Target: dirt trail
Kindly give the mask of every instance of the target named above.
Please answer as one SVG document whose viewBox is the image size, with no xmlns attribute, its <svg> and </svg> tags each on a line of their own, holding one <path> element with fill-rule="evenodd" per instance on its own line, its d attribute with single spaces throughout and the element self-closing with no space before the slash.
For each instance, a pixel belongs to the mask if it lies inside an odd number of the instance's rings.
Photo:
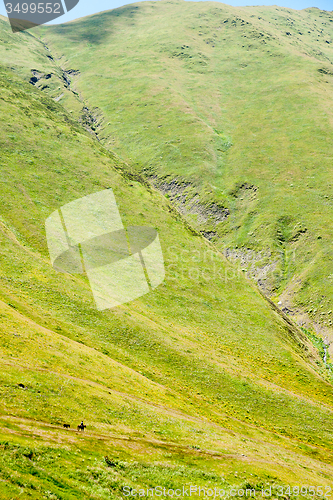
<svg viewBox="0 0 333 500">
<path fill-rule="evenodd" d="M 44 440 L 47 438 L 52 440 L 52 431 L 56 431 L 58 435 L 56 440 L 57 444 L 62 443 L 59 440 L 59 433 L 61 433 L 61 437 L 72 444 L 92 439 L 102 441 L 107 445 L 112 444 L 116 441 L 127 442 L 129 447 L 134 443 L 143 445 L 144 447 L 151 446 L 154 448 L 164 449 L 170 452 L 183 453 L 187 455 L 207 457 L 221 461 L 228 460 L 236 460 L 243 463 L 256 464 L 264 466 L 269 464 L 279 468 L 283 468 L 294 472 L 294 467 L 286 463 L 284 459 L 277 458 L 276 460 L 252 454 L 252 452 L 246 455 L 243 453 L 231 453 L 208 449 L 199 449 L 173 442 L 164 441 L 154 438 L 131 436 L 119 433 L 115 434 L 110 433 L 108 434 L 92 431 L 79 432 L 74 429 L 65 429 L 60 426 L 26 418 L 11 416 L 1 416 L 0 420 L 10 421 L 14 420 L 23 432 L 38 436 Z M 314 458 L 300 454 L 289 449 L 282 448 L 280 444 L 275 445 L 276 452 L 275 456 L 286 457 L 286 455 L 293 458 L 296 464 L 306 461 L 312 471 L 320 474 L 324 470 L 333 476 L 333 465 L 325 464 Z M 20 432 L 2 427 L 0 430 L 22 436 Z M 39 432 L 36 428 L 36 424 L 42 427 L 46 427 L 50 432 Z M 258 439 L 257 444 L 262 443 Z"/>
</svg>

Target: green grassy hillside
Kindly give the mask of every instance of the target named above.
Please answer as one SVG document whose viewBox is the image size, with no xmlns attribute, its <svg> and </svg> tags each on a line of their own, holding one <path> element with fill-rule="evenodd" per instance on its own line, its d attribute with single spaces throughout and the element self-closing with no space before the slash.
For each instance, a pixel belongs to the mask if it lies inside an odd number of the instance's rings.
<svg viewBox="0 0 333 500">
<path fill-rule="evenodd" d="M 297 11 L 276 7 L 233 8 L 219 3 L 203 2 L 159 1 L 134 4 L 59 26 L 43 27 L 30 32 L 47 46 L 57 68 L 70 72 L 71 88 L 82 101 L 75 103 L 71 95 L 51 86 L 48 90 L 52 96 L 62 96 L 60 100 L 73 114 L 82 115 L 82 106 L 89 108 L 89 113 L 83 113 L 83 121 L 93 123 L 103 145 L 115 151 L 161 190 L 186 217 L 188 221 L 254 277 L 264 291 L 296 314 L 298 320 L 332 338 L 333 283 L 332 278 L 332 169 L 333 14 L 315 9 Z M 31 65 L 17 64 L 17 71 L 31 71 Z M 50 83 L 40 80 L 40 87 Z M 41 61 L 37 69 L 44 68 Z"/>
<path fill-rule="evenodd" d="M 151 187 L 134 159 L 133 143 L 128 142 L 127 164 L 105 146 L 107 130 L 93 120 L 95 103 L 81 95 L 82 90 L 66 83 L 64 71 L 77 70 L 77 66 L 63 67 L 32 33 L 11 34 L 6 23 L 1 21 L 1 52 L 0 93 L 1 119 L 0 296 L 1 313 L 0 400 L 0 498 L 102 499 L 123 497 L 122 486 L 178 488 L 192 484 L 209 488 L 217 486 L 229 493 L 232 487 L 257 488 L 272 486 L 274 498 L 278 485 L 333 486 L 333 398 L 331 377 L 311 341 L 258 292 L 257 288 L 210 243 L 190 226 L 167 197 Z M 151 225 L 158 230 L 165 260 L 166 280 L 154 292 L 115 309 L 97 312 L 86 277 L 59 273 L 50 266 L 43 222 L 53 211 L 70 201 L 109 187 L 113 188 L 125 225 Z M 74 429 L 83 418 L 88 428 L 82 435 Z M 23 81 L 32 77 L 31 69 L 37 77 L 37 86 Z M 131 11 L 123 9 L 112 14 L 120 23 L 122 13 Z M 188 179 L 197 179 L 194 168 Z M 68 431 L 63 428 L 64 422 L 72 425 Z M 184 138 L 190 132 L 184 124 Z M 94 127 L 102 141 L 95 139 Z M 154 172 L 161 178 L 163 170 Z"/>
</svg>

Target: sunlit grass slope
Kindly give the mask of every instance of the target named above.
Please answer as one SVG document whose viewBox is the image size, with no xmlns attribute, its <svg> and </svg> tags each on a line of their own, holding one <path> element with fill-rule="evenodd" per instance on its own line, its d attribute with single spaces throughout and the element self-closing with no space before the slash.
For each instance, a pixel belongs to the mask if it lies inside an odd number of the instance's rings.
<svg viewBox="0 0 333 500">
<path fill-rule="evenodd" d="M 32 33 L 42 38 L 62 69 L 80 71 L 73 79 L 73 86 L 91 108 L 97 108 L 104 118 L 99 134 L 103 144 L 115 151 L 157 185 L 176 180 L 181 188 L 179 196 L 187 196 L 187 218 L 197 229 L 210 234 L 220 247 L 263 253 L 253 267 L 271 263 L 267 291 L 278 296 L 286 288 L 295 291 L 295 303 L 307 311 L 310 317 L 328 328 L 332 326 L 333 294 L 332 267 L 332 231 L 333 203 L 332 180 L 333 14 L 315 9 L 297 11 L 276 7 L 231 7 L 220 3 L 164 1 L 142 2 L 92 16 L 65 25 L 42 27 Z M 196 205 L 191 210 L 191 200 L 199 201 L 205 206 L 215 204 L 228 209 L 230 215 L 220 223 L 198 214 Z M 179 198 L 172 192 L 171 197 L 179 205 Z"/>
<path fill-rule="evenodd" d="M 0 252 L 1 338 L 1 439 L 0 486 L 1 498 L 104 498 L 119 497 L 123 485 L 145 486 L 195 484 L 223 486 L 228 492 L 233 485 L 296 484 L 330 485 L 332 481 L 333 439 L 332 387 L 317 354 L 302 334 L 285 323 L 249 282 L 200 236 L 190 231 L 165 198 L 149 188 L 135 170 L 104 149 L 72 119 L 65 109 L 11 71 L 1 69 L 1 243 Z M 72 200 L 109 187 L 114 190 L 124 223 L 154 226 L 159 232 L 166 265 L 166 280 L 155 292 L 114 310 L 96 311 L 86 278 L 57 273 L 49 264 L 43 223 L 52 211 Z M 82 418 L 88 426 L 85 435 L 78 435 L 75 428 Z M 63 422 L 72 425 L 69 431 L 62 428 Z"/>
</svg>

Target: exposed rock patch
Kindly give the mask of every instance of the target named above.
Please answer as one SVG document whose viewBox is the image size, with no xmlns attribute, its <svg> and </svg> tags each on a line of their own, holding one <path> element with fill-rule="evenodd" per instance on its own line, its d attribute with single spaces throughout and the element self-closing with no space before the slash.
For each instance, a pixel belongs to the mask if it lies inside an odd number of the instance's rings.
<svg viewBox="0 0 333 500">
<path fill-rule="evenodd" d="M 60 100 L 64 95 L 64 93 L 61 93 L 59 96 L 54 98 L 55 103 L 56 102 L 59 102 Z"/>
<path fill-rule="evenodd" d="M 78 70 L 70 69 L 68 70 L 63 70 L 62 72 L 62 76 L 65 86 L 69 88 L 71 85 L 71 78 L 72 76 L 76 76 L 80 74 L 80 71 Z"/>
<path fill-rule="evenodd" d="M 244 196 L 249 197 L 253 200 L 256 196 L 256 192 L 257 194 L 258 187 L 255 186 L 251 184 L 245 183 L 241 183 L 243 184 L 237 184 L 234 189 L 229 194 L 235 198 L 243 198 Z"/>
<path fill-rule="evenodd" d="M 206 225 L 214 225 L 216 226 L 226 220 L 229 215 L 229 209 L 215 202 L 211 203 L 205 203 L 202 201 L 193 184 L 187 181 L 181 180 L 176 178 L 171 180 L 166 179 L 162 180 L 155 176 L 151 176 L 150 181 L 154 187 L 163 193 L 180 213 L 185 217 L 189 215 L 197 215 L 197 223 L 199 226 Z M 209 239 L 219 235 L 213 231 L 200 231 L 203 235 Z"/>
<path fill-rule="evenodd" d="M 217 233 L 213 231 L 201 231 L 202 236 L 203 236 L 210 241 L 211 241 L 216 238 L 218 238 L 218 233 Z"/>
<path fill-rule="evenodd" d="M 99 140 L 98 135 L 98 130 L 102 123 L 103 119 L 101 111 L 97 108 L 93 108 L 91 111 L 87 106 L 83 106 L 81 114 L 79 118 L 79 122 L 89 133 L 93 135 Z"/>
<path fill-rule="evenodd" d="M 31 71 L 33 76 L 30 78 L 29 83 L 33 84 L 34 85 L 41 79 L 44 77 L 44 73 L 41 72 L 35 69 L 32 69 Z"/>
<path fill-rule="evenodd" d="M 325 68 L 321 68 L 317 70 L 319 73 L 327 75 L 333 76 L 333 74 L 332 70 Z"/>
<path fill-rule="evenodd" d="M 52 78 L 52 73 L 44 73 L 34 69 L 31 70 L 33 76 L 30 78 L 29 83 L 35 85 L 41 80 L 47 80 Z"/>
<path fill-rule="evenodd" d="M 239 265 L 242 269 L 246 270 L 246 275 L 247 277 L 256 281 L 257 285 L 264 294 L 268 296 L 272 293 L 274 278 L 273 274 L 279 261 L 271 261 L 272 255 L 270 251 L 263 251 L 255 252 L 254 250 L 246 248 L 226 248 L 223 253 L 227 259 Z"/>
<path fill-rule="evenodd" d="M 332 358 L 333 354 L 333 330 L 332 325 L 326 325 L 312 317 L 310 315 L 306 310 L 296 305 L 295 300 L 298 290 L 302 283 L 301 278 L 293 278 L 288 286 L 280 296 L 277 305 L 287 315 L 292 317 L 292 320 L 299 326 L 304 327 L 310 331 L 314 331 L 318 337 L 322 338 L 327 348 L 327 352 Z"/>
<path fill-rule="evenodd" d="M 80 71 L 79 70 L 69 69 L 71 70 L 67 70 L 63 72 L 67 74 L 67 75 L 71 75 L 75 76 L 80 74 Z"/>
</svg>

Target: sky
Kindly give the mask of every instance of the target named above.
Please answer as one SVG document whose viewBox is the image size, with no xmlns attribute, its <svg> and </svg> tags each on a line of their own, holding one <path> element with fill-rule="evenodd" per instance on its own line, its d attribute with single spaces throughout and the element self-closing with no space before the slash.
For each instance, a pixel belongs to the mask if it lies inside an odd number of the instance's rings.
<svg viewBox="0 0 333 500">
<path fill-rule="evenodd" d="M 126 4 L 135 3 L 136 0 L 80 0 L 78 4 L 72 10 L 61 17 L 52 22 L 58 24 L 103 11 L 119 7 Z M 317 7 L 323 10 L 333 11 L 333 0 L 263 0 L 231 0 L 222 2 L 234 6 L 257 5 L 277 5 L 294 9 L 303 9 L 309 7 Z M 0 14 L 6 17 L 6 11 L 4 6 L 4 2 L 0 0 Z M 15 2 L 12 0 L 3 0 L 7 3 L 9 1 Z"/>
</svg>

